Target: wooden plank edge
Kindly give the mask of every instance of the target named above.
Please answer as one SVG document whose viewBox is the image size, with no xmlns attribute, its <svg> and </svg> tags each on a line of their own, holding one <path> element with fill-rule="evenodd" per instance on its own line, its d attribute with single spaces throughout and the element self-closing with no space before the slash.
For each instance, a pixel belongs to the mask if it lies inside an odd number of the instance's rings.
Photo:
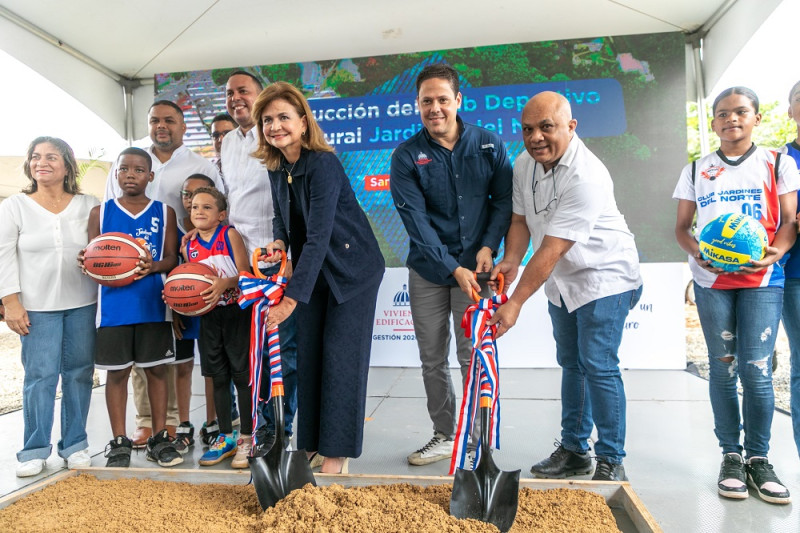
<svg viewBox="0 0 800 533">
<path fill-rule="evenodd" d="M 621 483 L 620 490 L 608 502 L 610 506 L 615 505 L 621 505 L 625 510 L 628 516 L 636 527 L 639 533 L 663 533 L 661 528 L 640 499 L 631 486 L 629 482 Z"/>
<path fill-rule="evenodd" d="M 75 470 L 63 470 L 24 487 L 8 494 L 0 499 L 0 510 L 27 496 L 44 488 L 49 485 L 77 475 L 79 472 Z"/>
</svg>

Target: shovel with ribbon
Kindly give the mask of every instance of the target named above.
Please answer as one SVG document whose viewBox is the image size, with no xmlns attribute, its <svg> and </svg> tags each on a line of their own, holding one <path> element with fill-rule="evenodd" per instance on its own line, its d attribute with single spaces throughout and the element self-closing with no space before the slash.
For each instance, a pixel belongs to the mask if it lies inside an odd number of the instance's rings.
<svg viewBox="0 0 800 533">
<path fill-rule="evenodd" d="M 254 274 L 242 273 L 239 279 L 241 294 L 238 302 L 242 309 L 252 305 L 252 321 L 250 343 L 250 382 L 252 393 L 252 406 L 253 428 L 257 426 L 257 413 L 262 371 L 262 353 L 265 335 L 267 339 L 269 360 L 270 386 L 269 394 L 265 401 L 273 400 L 275 428 L 275 442 L 264 455 L 252 455 L 248 458 L 253 482 L 259 503 L 263 509 L 273 506 L 290 492 L 307 484 L 317 485 L 304 450 L 286 451 L 284 421 L 283 386 L 278 325 L 265 332 L 269 308 L 281 302 L 288 279 L 284 275 L 287 261 L 285 252 L 279 250 L 281 266 L 277 274 L 267 277 L 258 270 L 258 262 L 267 256 L 267 249 L 260 248 L 255 250 L 252 260 Z M 257 449 L 256 437 L 254 432 L 253 451 Z"/>
<path fill-rule="evenodd" d="M 499 368 L 495 336 L 497 327 L 486 324 L 498 307 L 507 301 L 507 295 L 502 293 L 504 282 L 502 274 L 498 274 L 497 279 L 499 286 L 498 293 L 494 297 L 482 299 L 473 289 L 473 299 L 476 303 L 468 307 L 461 322 L 467 336 L 472 341 L 473 351 L 461 406 L 450 470 L 454 477 L 450 508 L 451 515 L 457 518 L 472 518 L 493 524 L 502 532 L 508 531 L 514 523 L 518 505 L 520 470 L 510 472 L 500 471 L 492 460 L 491 448 L 499 449 L 500 404 L 499 399 Z M 480 437 L 472 470 L 464 469 L 467 462 L 467 445 L 472 427 L 475 422 L 478 402 L 480 411 Z M 477 281 L 488 281 L 489 274 L 476 275 Z"/>
</svg>

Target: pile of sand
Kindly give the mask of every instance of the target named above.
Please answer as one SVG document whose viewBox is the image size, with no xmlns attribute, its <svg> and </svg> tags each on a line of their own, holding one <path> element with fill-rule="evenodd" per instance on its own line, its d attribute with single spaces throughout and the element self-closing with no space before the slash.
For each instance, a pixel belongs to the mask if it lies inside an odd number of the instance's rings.
<svg viewBox="0 0 800 533">
<path fill-rule="evenodd" d="M 497 532 L 494 526 L 478 521 L 456 519 L 449 515 L 450 485 L 424 487 L 402 484 L 346 488 L 340 485 L 321 487 L 307 486 L 290 494 L 274 507 L 262 513 L 252 485 L 195 484 L 129 479 L 100 481 L 89 475 L 79 475 L 53 484 L 0 511 L 0 531 L 38 532 L 43 531 L 76 532 L 171 532 L 196 531 L 206 533 L 225 532 L 326 533 L 388 533 Z M 519 495 L 519 507 L 512 533 L 535 532 L 618 532 L 615 521 L 602 496 L 582 490 L 567 489 L 535 490 L 522 488 Z"/>
</svg>

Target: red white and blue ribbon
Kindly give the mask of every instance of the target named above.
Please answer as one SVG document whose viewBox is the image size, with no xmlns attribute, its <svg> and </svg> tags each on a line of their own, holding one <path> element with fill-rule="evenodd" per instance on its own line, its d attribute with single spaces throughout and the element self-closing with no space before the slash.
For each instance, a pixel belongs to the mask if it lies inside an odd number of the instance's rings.
<svg viewBox="0 0 800 533">
<path fill-rule="evenodd" d="M 241 272 L 238 284 L 241 292 L 238 302 L 239 306 L 244 309 L 252 305 L 252 321 L 250 335 L 250 350 L 249 354 L 252 407 L 253 428 L 257 428 L 257 419 L 262 371 L 262 356 L 265 336 L 267 340 L 269 362 L 270 384 L 265 401 L 270 401 L 272 390 L 272 385 L 282 385 L 282 375 L 278 326 L 273 327 L 267 331 L 266 327 L 269 308 L 277 304 L 282 300 L 288 279 L 277 274 L 264 278 L 259 278 L 249 273 Z M 257 444 L 254 432 L 253 437 L 253 445 Z"/>
<path fill-rule="evenodd" d="M 468 307 L 462 319 L 461 327 L 465 329 L 465 336 L 471 339 L 473 349 L 460 410 L 449 474 L 453 475 L 457 468 L 464 468 L 467 463 L 467 446 L 471 432 L 480 408 L 480 397 L 489 397 L 491 409 L 489 433 L 489 444 L 492 448 L 499 449 L 500 402 L 499 397 L 499 365 L 495 338 L 497 325 L 489 326 L 485 323 L 491 318 L 498 307 L 506 302 L 508 298 L 506 294 L 499 294 L 489 298 L 484 298 Z M 478 441 L 473 467 L 479 463 L 481 446 Z"/>
</svg>

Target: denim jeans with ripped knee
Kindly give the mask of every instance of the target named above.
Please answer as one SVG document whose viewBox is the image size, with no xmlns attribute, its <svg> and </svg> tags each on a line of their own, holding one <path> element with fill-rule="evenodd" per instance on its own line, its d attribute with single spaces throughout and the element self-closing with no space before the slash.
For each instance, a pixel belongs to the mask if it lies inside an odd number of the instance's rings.
<svg viewBox="0 0 800 533">
<path fill-rule="evenodd" d="M 772 357 L 782 309 L 783 291 L 782 287 L 764 287 L 724 290 L 701 287 L 695 283 L 695 296 L 698 313 L 709 354 L 709 388 L 716 435 L 723 453 L 746 453 L 747 457 L 767 457 L 774 409 L 774 392 L 772 384 Z M 737 384 L 741 380 L 743 393 L 742 406 L 740 413 Z M 740 445 L 740 435 L 744 428 L 744 442 Z"/>
</svg>

